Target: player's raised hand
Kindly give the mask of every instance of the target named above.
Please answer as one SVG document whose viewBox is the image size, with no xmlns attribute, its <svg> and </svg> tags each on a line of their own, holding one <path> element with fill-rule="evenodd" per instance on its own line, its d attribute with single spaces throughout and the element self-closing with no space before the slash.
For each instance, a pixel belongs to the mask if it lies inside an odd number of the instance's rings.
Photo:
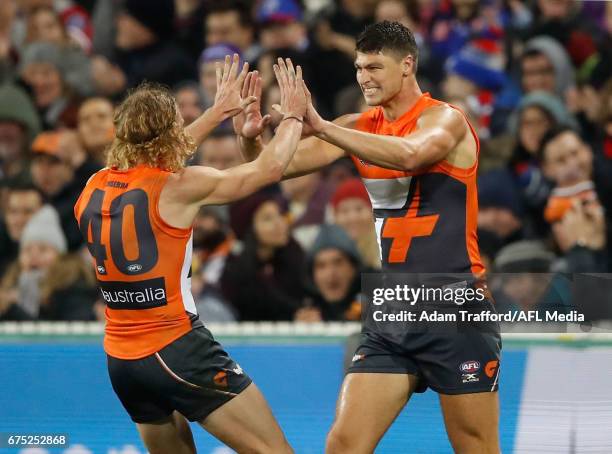
<svg viewBox="0 0 612 454">
<path fill-rule="evenodd" d="M 308 106 L 307 96 L 303 87 L 304 87 L 301 67 L 298 65 L 296 70 L 290 59 L 283 60 L 282 58 L 278 58 L 278 64 L 274 65 L 274 70 L 280 90 L 281 98 L 280 110 L 285 117 L 295 117 L 299 119 L 303 119 Z"/>
<path fill-rule="evenodd" d="M 241 94 L 243 85 L 248 73 L 249 64 L 245 62 L 240 73 L 238 73 L 239 62 L 239 58 L 238 54 L 234 54 L 232 60 L 229 55 L 225 57 L 223 69 L 219 63 L 216 64 L 216 76 L 217 90 L 213 107 L 219 111 L 223 119 L 232 117 L 240 113 L 250 104 L 255 102 L 256 98 L 252 96 L 242 99 Z"/>
<path fill-rule="evenodd" d="M 271 119 L 271 115 L 266 115 L 262 117 L 261 111 L 262 79 L 259 75 L 258 71 L 248 72 L 242 87 L 241 98 L 244 100 L 255 98 L 255 100 L 246 106 L 242 112 L 233 117 L 233 122 L 234 130 L 236 134 L 249 139 L 253 139 L 261 134 Z"/>
<path fill-rule="evenodd" d="M 311 94 L 305 82 L 301 77 L 300 82 L 303 90 L 306 96 L 307 106 L 306 113 L 304 117 L 304 121 L 302 135 L 303 138 L 313 135 L 322 127 L 323 120 L 316 110 L 313 103 Z M 275 104 L 271 108 L 285 117 L 286 113 L 283 109 L 282 105 Z M 281 89 L 281 104 L 283 101 L 283 94 Z M 314 125 L 318 128 L 315 131 Z M 281 59 L 279 59 L 279 67 L 280 63 Z M 290 59 L 288 63 L 291 63 Z"/>
<path fill-rule="evenodd" d="M 307 107 L 306 114 L 304 120 L 304 128 L 303 135 L 313 135 L 319 132 L 323 129 L 324 123 L 324 119 L 320 115 L 314 106 L 311 94 L 304 81 L 302 79 L 302 86 L 307 98 Z"/>
</svg>

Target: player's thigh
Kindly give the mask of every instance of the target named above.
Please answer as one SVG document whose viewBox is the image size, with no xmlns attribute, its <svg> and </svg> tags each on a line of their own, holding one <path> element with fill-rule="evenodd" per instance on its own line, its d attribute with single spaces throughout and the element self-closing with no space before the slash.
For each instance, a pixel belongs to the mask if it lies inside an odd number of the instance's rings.
<svg viewBox="0 0 612 454">
<path fill-rule="evenodd" d="M 448 435 L 456 454 L 496 454 L 500 453 L 499 446 L 498 428 L 499 422 L 499 401 L 497 392 L 481 392 L 477 393 L 451 395 L 439 394 L 440 402 Z"/>
<path fill-rule="evenodd" d="M 344 380 L 336 407 L 336 418 L 327 439 L 326 451 L 330 454 L 343 453 L 371 453 L 387 430 L 408 401 L 417 384 L 416 376 L 403 373 L 349 373 Z"/>
<path fill-rule="evenodd" d="M 146 447 L 150 454 L 164 454 L 170 452 L 174 454 L 196 454 L 195 446 L 189 425 L 183 416 L 175 412 L 171 415 L 158 421 L 149 423 L 137 423 L 137 429 Z"/>
<path fill-rule="evenodd" d="M 286 440 L 264 397 L 255 384 L 251 383 L 244 391 L 211 413 L 199 423 L 204 429 L 239 453 L 276 453 L 281 454 L 293 452 Z"/>
</svg>

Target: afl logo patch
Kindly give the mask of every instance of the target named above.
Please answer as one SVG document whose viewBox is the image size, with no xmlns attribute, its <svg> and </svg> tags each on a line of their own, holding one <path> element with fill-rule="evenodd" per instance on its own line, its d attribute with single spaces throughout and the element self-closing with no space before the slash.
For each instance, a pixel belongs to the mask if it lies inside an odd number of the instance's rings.
<svg viewBox="0 0 612 454">
<path fill-rule="evenodd" d="M 131 273 L 135 273 L 141 270 L 142 269 L 142 265 L 138 264 L 132 264 L 127 267 L 127 271 Z"/>
<path fill-rule="evenodd" d="M 480 368 L 480 363 L 477 361 L 466 361 L 459 366 L 460 371 L 464 373 L 473 373 L 477 372 Z"/>
</svg>

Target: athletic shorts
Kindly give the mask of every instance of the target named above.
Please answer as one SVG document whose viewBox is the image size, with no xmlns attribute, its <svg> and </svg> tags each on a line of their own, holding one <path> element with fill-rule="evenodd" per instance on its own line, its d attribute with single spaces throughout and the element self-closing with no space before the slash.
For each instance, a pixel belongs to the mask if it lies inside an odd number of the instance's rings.
<svg viewBox="0 0 612 454">
<path fill-rule="evenodd" d="M 441 394 L 462 394 L 497 391 L 499 384 L 500 359 L 502 343 L 498 323 L 491 323 L 488 327 L 478 326 L 463 326 L 455 332 L 424 332 L 406 333 L 398 343 L 376 332 L 364 330 L 347 373 L 394 373 L 415 375 L 419 380 L 416 392 L 424 392 L 428 387 Z"/>
<path fill-rule="evenodd" d="M 154 422 L 163 419 L 176 410 L 191 421 L 200 421 L 244 390 L 252 382 L 238 364 L 232 360 L 213 337 L 209 330 L 203 327 L 197 327 L 154 354 L 135 360 L 123 360 L 107 355 L 108 370 L 113 389 L 133 421 L 137 423 Z"/>
</svg>

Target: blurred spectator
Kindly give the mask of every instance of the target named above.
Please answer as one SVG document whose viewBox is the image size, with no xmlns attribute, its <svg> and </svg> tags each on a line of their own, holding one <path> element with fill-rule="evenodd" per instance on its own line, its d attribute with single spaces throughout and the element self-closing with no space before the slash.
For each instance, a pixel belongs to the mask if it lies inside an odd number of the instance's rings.
<svg viewBox="0 0 612 454">
<path fill-rule="evenodd" d="M 310 45 L 306 26 L 303 21 L 303 16 L 301 7 L 296 0 L 263 0 L 259 6 L 256 15 L 257 21 L 260 27 L 260 40 L 263 48 L 267 50 L 284 49 L 293 49 L 303 52 L 307 50 Z"/>
<path fill-rule="evenodd" d="M 477 120 L 475 125 L 478 129 L 479 136 L 484 139 L 490 136 L 489 130 L 491 122 L 491 117 L 497 93 L 506 85 L 506 77 L 504 73 L 505 59 L 500 47 L 493 42 L 485 44 L 475 42 L 466 45 L 458 52 L 446 60 L 446 68 L 447 75 L 442 84 L 442 88 L 445 99 L 463 99 L 465 103 L 469 105 L 470 109 Z"/>
<path fill-rule="evenodd" d="M 76 128 L 79 99 L 77 92 L 84 93 L 88 91 L 89 87 L 88 63 L 84 71 L 78 67 L 79 62 L 69 60 L 55 44 L 38 42 L 28 45 L 21 54 L 20 69 L 21 78 L 31 87 L 33 94 L 33 99 L 43 124 L 43 129 L 54 129 L 60 127 Z M 76 63 L 77 66 L 68 66 Z"/>
<path fill-rule="evenodd" d="M 597 179 L 603 182 L 607 180 L 609 189 L 600 191 L 600 199 L 606 210 L 609 219 L 612 219 L 612 186 L 612 179 L 604 179 L 603 175 L 612 175 L 612 79 L 602 88 L 596 117 L 593 134 L 583 136 L 588 140 L 590 138 L 590 143 L 594 151 L 594 171 L 596 175 L 600 174 L 603 177 Z M 610 10 L 612 16 L 612 7 Z"/>
<path fill-rule="evenodd" d="M 574 273 L 602 273 L 609 269 L 609 259 L 606 255 L 606 229 L 604 213 L 599 203 L 581 203 L 576 200 L 565 213 L 561 220 L 553 224 L 552 229 L 556 245 L 563 254 L 562 260 L 557 266 L 558 270 Z"/>
<path fill-rule="evenodd" d="M 19 247 L 19 242 L 25 226 L 29 220 L 43 205 L 43 197 L 39 190 L 32 185 L 26 184 L 15 184 L 7 188 L 6 199 L 6 207 L 4 217 L 4 222 L 0 223 L 0 276 L 2 276 L 7 266 L 17 258 Z"/>
<path fill-rule="evenodd" d="M 603 197 L 609 197 L 610 185 L 610 174 L 602 174 L 600 170 L 594 172 L 592 151 L 576 132 L 568 128 L 559 128 L 552 131 L 544 138 L 542 152 L 542 168 L 545 174 L 555 185 L 546 207 L 546 220 L 552 224 L 552 229 L 558 246 L 563 253 L 576 253 L 575 247 L 579 246 L 590 251 L 584 251 L 580 259 L 570 255 L 568 266 L 575 272 L 596 272 L 605 270 L 607 261 L 606 252 L 607 239 L 604 212 L 597 194 L 601 193 Z M 584 252 L 588 252 L 588 258 L 584 257 Z"/>
<path fill-rule="evenodd" d="M 543 139 L 541 157 L 543 173 L 556 185 L 551 196 L 557 201 L 552 204 L 561 204 L 554 208 L 549 203 L 551 222 L 559 220 L 571 204 L 571 199 L 578 199 L 584 202 L 598 200 L 597 194 L 601 194 L 603 199 L 607 200 L 612 187 L 610 180 L 610 174 L 601 170 L 610 170 L 602 166 L 594 166 L 594 157 L 591 149 L 573 129 L 566 127 L 560 127 L 550 131 Z"/>
<path fill-rule="evenodd" d="M 334 86 L 335 73 L 339 72 L 338 62 L 334 62 L 334 70 L 330 72 L 330 67 L 322 60 L 308 34 L 308 30 L 303 18 L 303 12 L 298 0 L 262 0 L 255 14 L 260 31 L 260 40 L 263 49 L 258 64 L 263 81 L 264 88 L 268 89 L 276 85 L 272 68 L 279 58 L 291 58 L 294 64 L 302 66 L 304 80 L 308 82 L 310 90 L 313 94 L 318 108 L 322 107 L 319 102 L 323 99 L 325 103 L 324 112 L 330 112 L 327 106 L 327 100 L 333 100 L 334 93 L 323 94 L 320 88 Z M 321 73 L 325 71 L 325 77 Z"/>
<path fill-rule="evenodd" d="M 74 137 L 70 137 L 71 132 L 47 132 L 39 135 L 32 145 L 33 156 L 31 166 L 32 179 L 35 186 L 44 194 L 45 198 L 58 212 L 64 234 L 68 241 L 69 250 L 74 250 L 82 244 L 83 240 L 74 217 L 74 206 L 81 192 L 84 182 L 75 180 L 76 168 L 73 161 L 74 155 L 63 152 Z"/>
<path fill-rule="evenodd" d="M 429 66 L 429 47 L 426 39 L 428 36 L 429 22 L 432 18 L 435 11 L 432 2 L 416 0 L 382 0 L 376 5 L 375 16 L 375 22 L 390 21 L 396 21 L 401 23 L 412 31 L 419 50 L 419 83 L 422 84 L 423 74 L 421 74 L 421 69 L 425 68 L 425 74 Z"/>
<path fill-rule="evenodd" d="M 360 320 L 361 310 L 361 303 L 359 299 L 362 266 L 359 253 L 354 243 L 342 228 L 332 225 L 323 225 L 307 257 L 307 263 L 308 277 L 313 287 L 310 297 L 305 298 L 306 305 L 298 310 L 295 315 L 296 321 L 341 321 L 345 320 L 356 321 Z"/>
<path fill-rule="evenodd" d="M 66 241 L 60 226 L 57 214 L 49 205 L 39 210 L 28 222 L 21 236 L 19 258 L 10 268 L 2 281 L 0 293 L 0 318 L 36 318 L 54 320 L 94 320 L 93 305 L 97 294 L 94 277 L 90 266 L 85 264 L 79 257 L 65 256 L 67 250 Z"/>
<path fill-rule="evenodd" d="M 544 178 L 540 166 L 540 153 L 543 137 L 551 130 L 557 127 L 565 127 L 576 126 L 576 121 L 567 111 L 559 98 L 547 92 L 535 91 L 521 98 L 516 114 L 511 118 L 508 135 L 516 137 L 509 162 L 509 166 L 522 193 L 533 222 L 531 227 L 540 234 L 545 234 L 548 229 L 542 222 L 543 210 L 550 193 L 550 183 Z"/>
<path fill-rule="evenodd" d="M 231 0 L 217 1 L 213 0 L 209 2 L 207 14 L 205 20 L 206 46 L 212 46 L 225 43 L 230 44 L 238 48 L 246 61 L 252 62 L 256 61 L 259 56 L 261 49 L 259 45 L 255 40 L 255 28 L 251 14 L 250 3 L 246 0 Z"/>
<path fill-rule="evenodd" d="M 550 273 L 555 256 L 540 241 L 519 241 L 503 248 L 496 257 L 494 266 L 497 273 L 505 273 L 494 275 L 490 281 L 490 285 L 495 301 L 497 310 L 501 312 L 518 311 L 538 311 L 543 312 L 547 310 L 565 312 L 571 310 L 571 284 L 566 277 Z"/>
<path fill-rule="evenodd" d="M 25 92 L 17 86 L 3 83 L 0 87 L 0 183 L 5 183 L 11 180 L 24 181 L 29 180 L 28 157 L 29 145 L 40 129 L 40 122 L 33 104 Z"/>
<path fill-rule="evenodd" d="M 194 82 L 186 82 L 181 84 L 180 84 L 174 89 L 174 93 L 180 113 L 183 118 L 186 127 L 204 113 L 204 101 L 201 95 L 198 84 Z"/>
<path fill-rule="evenodd" d="M 335 223 L 344 229 L 357 246 L 361 258 L 368 268 L 379 269 L 381 265 L 380 252 L 376 236 L 370 200 L 364 185 L 359 178 L 350 178 L 339 185 L 331 198 L 330 203 L 333 210 L 333 219 Z"/>
<path fill-rule="evenodd" d="M 226 206 L 206 206 L 201 208 L 194 224 L 193 240 L 192 289 L 196 302 L 198 313 L 204 320 L 211 322 L 226 322 L 235 320 L 235 315 L 230 307 L 225 303 L 220 284 L 220 279 L 224 269 L 227 258 L 234 244 L 235 239 L 229 228 L 229 220 Z"/>
<path fill-rule="evenodd" d="M 104 94 L 111 95 L 117 94 L 127 88 L 133 88 L 144 80 L 151 81 L 173 86 L 186 79 L 195 79 L 195 66 L 189 58 L 188 54 L 170 40 L 173 32 L 174 4 L 173 0 L 127 0 L 117 19 L 117 32 L 115 40 L 116 51 L 112 63 L 99 55 L 94 61 L 92 69 L 94 79 L 98 87 Z"/>
<path fill-rule="evenodd" d="M 537 0 L 533 23 L 528 32 L 528 36 L 548 35 L 564 45 L 574 64 L 578 67 L 596 52 L 597 42 L 597 27 L 582 14 L 580 2 L 572 0 Z"/>
<path fill-rule="evenodd" d="M 315 172 L 296 178 L 288 179 L 281 182 L 281 187 L 284 197 L 288 200 L 292 235 L 304 249 L 309 249 L 318 233 L 321 224 L 324 223 L 326 207 L 331 194 L 331 188 L 323 178 L 321 172 Z"/>
<path fill-rule="evenodd" d="M 215 131 L 204 140 L 198 151 L 197 159 L 199 165 L 201 165 L 215 168 L 219 170 L 224 170 L 233 167 L 242 163 L 243 161 L 241 154 L 239 145 L 235 135 L 231 130 L 219 129 Z"/>
<path fill-rule="evenodd" d="M 564 101 L 569 89 L 574 86 L 574 70 L 568 55 L 564 48 L 553 38 L 546 36 L 539 36 L 527 41 L 520 60 L 521 66 L 521 84 L 525 94 L 538 90 L 544 91 L 558 96 L 560 100 Z"/>
<path fill-rule="evenodd" d="M 70 6 L 59 11 L 54 7 L 52 1 L 44 1 L 31 8 L 26 17 L 28 22 L 25 42 L 30 43 L 39 41 L 53 44 L 72 52 L 72 56 L 83 56 L 91 51 L 92 41 L 92 28 L 88 13 L 79 6 Z"/>
<path fill-rule="evenodd" d="M 200 89 L 203 96 L 204 108 L 213 105 L 216 92 L 216 63 L 220 63 L 224 61 L 226 55 L 240 54 L 240 50 L 232 45 L 226 44 L 215 44 L 204 49 L 198 61 L 198 65 Z"/>
<path fill-rule="evenodd" d="M 485 231 L 497 239 L 497 246 L 500 247 L 523 238 L 523 221 L 524 207 L 518 190 L 510 173 L 505 169 L 495 169 L 480 175 L 478 179 L 478 196 L 479 202 L 478 225 L 479 231 Z M 498 251 L 491 251 L 491 257 Z"/>
<path fill-rule="evenodd" d="M 37 41 L 50 43 L 60 47 L 66 44 L 68 37 L 63 25 L 59 16 L 52 7 L 41 6 L 31 11 L 27 18 L 28 19 L 26 43 L 32 43 Z"/>
<path fill-rule="evenodd" d="M 192 60 L 196 60 L 201 51 L 204 41 L 204 29 L 205 5 L 204 1 L 200 0 L 175 0 L 175 40 L 184 50 L 188 52 Z"/>
<path fill-rule="evenodd" d="M 430 37 L 431 59 L 442 66 L 450 56 L 455 55 L 470 41 L 481 49 L 499 47 L 504 37 L 504 27 L 501 9 L 496 2 L 482 2 L 475 0 L 454 0 L 450 1 L 441 1 L 433 21 Z M 433 74 L 435 81 L 442 79 L 442 74 Z"/>
<path fill-rule="evenodd" d="M 588 147 L 573 130 L 566 127 L 553 130 L 548 133 L 542 146 L 541 161 L 544 174 L 554 185 L 546 206 L 545 217 L 548 223 L 552 223 L 560 221 L 575 202 L 588 204 L 593 203 L 599 204 L 594 183 L 591 178 L 592 174 L 593 156 L 591 151 Z"/>
<path fill-rule="evenodd" d="M 244 239 L 240 247 L 235 249 L 227 259 L 225 269 L 221 279 L 222 288 L 227 301 L 233 305 L 242 321 L 253 320 L 292 320 L 295 312 L 300 306 L 304 293 L 302 280 L 304 261 L 304 255 L 298 243 L 291 237 L 283 203 L 274 197 L 260 192 L 243 200 L 239 205 L 240 209 L 239 215 L 244 219 L 236 224 L 249 226 L 247 231 L 236 231 L 237 236 Z"/>
<path fill-rule="evenodd" d="M 339 0 L 331 3 L 335 5 L 324 14 L 318 18 L 313 28 L 312 44 L 310 45 L 312 78 L 308 78 L 309 86 L 319 103 L 317 109 L 324 114 L 339 116 L 339 112 L 334 111 L 336 95 L 344 88 L 355 85 L 355 72 L 353 63 L 355 56 L 355 39 L 372 20 L 376 1 L 370 0 Z"/>
<path fill-rule="evenodd" d="M 101 166 L 106 166 L 106 148 L 111 144 L 114 137 L 114 127 L 113 123 L 114 107 L 112 103 L 107 99 L 103 97 L 94 97 L 86 100 L 81 104 L 78 113 L 78 133 L 82 144 L 88 156 Z"/>
<path fill-rule="evenodd" d="M 589 2 L 585 7 L 589 6 L 593 9 L 598 9 L 596 18 L 602 24 L 601 31 L 602 35 L 597 44 L 597 52 L 591 55 L 581 66 L 578 73 L 580 81 L 586 83 L 587 87 L 595 89 L 588 93 L 588 100 L 586 100 L 584 107 L 586 111 L 589 106 L 593 104 L 592 101 L 597 99 L 597 95 L 593 96 L 593 91 L 601 89 L 612 77 L 612 66 L 609 61 L 612 61 L 612 2 Z M 592 27 L 595 31 L 598 28 Z"/>
</svg>

